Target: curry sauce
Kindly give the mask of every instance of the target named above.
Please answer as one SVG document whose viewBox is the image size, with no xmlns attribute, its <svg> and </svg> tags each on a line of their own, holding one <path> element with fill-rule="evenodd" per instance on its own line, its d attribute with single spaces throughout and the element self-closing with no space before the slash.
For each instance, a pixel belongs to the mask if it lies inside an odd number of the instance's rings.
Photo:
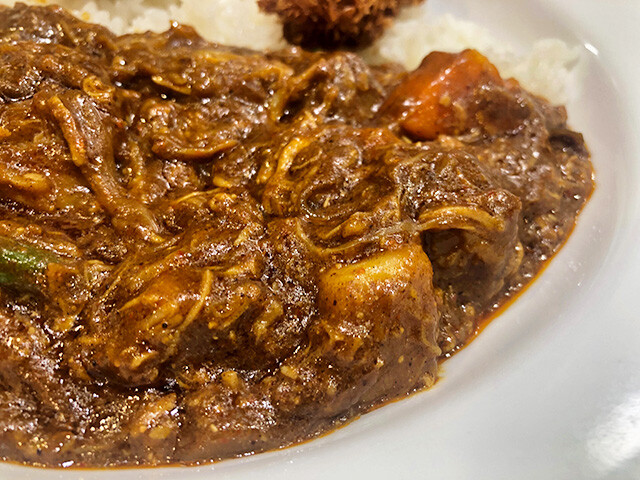
<svg viewBox="0 0 640 480">
<path fill-rule="evenodd" d="M 360 413 L 435 383 L 438 362 L 468 342 L 482 319 L 526 285 L 568 236 L 593 187 L 591 163 L 582 136 L 567 127 L 565 110 L 523 90 L 515 80 L 505 80 L 479 52 L 433 53 L 412 73 L 397 65 L 370 66 L 352 52 L 309 52 L 297 47 L 266 53 L 208 43 L 187 26 L 175 25 L 167 32 L 116 36 L 103 27 L 82 22 L 58 7 L 0 7 L 0 420 L 0 458 L 43 466 L 155 465 L 206 462 L 284 446 L 324 433 Z"/>
</svg>

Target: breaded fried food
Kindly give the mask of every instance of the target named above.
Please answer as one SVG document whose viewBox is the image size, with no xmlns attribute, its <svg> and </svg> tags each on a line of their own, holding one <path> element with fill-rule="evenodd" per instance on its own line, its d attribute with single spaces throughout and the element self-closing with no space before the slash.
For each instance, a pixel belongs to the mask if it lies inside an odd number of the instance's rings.
<svg viewBox="0 0 640 480">
<path fill-rule="evenodd" d="M 342 47 L 354 48 L 367 46 L 380 36 L 402 7 L 420 3 L 424 0 L 258 0 L 258 4 L 265 12 L 278 14 L 282 20 L 284 35 L 288 42 L 308 48 L 317 48 L 332 49 Z"/>
</svg>

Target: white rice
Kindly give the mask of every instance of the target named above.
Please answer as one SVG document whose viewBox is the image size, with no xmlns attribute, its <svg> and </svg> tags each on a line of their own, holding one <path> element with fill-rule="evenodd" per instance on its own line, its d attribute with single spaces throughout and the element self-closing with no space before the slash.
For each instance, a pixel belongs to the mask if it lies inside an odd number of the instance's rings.
<svg viewBox="0 0 640 480">
<path fill-rule="evenodd" d="M 497 67 L 504 78 L 515 77 L 528 90 L 544 97 L 554 103 L 563 104 L 570 100 L 568 92 L 576 92 L 577 72 L 582 49 L 578 46 L 570 46 L 558 39 L 542 39 L 535 42 L 529 52 L 520 53 L 514 47 L 495 37 L 488 29 L 474 23 L 456 18 L 450 14 L 438 15 L 430 14 L 429 1 L 416 7 L 405 9 L 380 40 L 363 53 L 371 62 L 388 61 L 398 61 L 411 69 L 416 68 L 428 53 L 435 50 L 454 52 L 473 47 L 488 57 Z"/>
<path fill-rule="evenodd" d="M 529 90 L 545 97 L 555 103 L 566 103 L 569 99 L 568 92 L 575 90 L 577 66 L 581 50 L 556 39 L 543 39 L 534 44 L 531 51 L 524 55 L 494 37 L 489 30 L 476 24 L 447 15 L 433 15 L 429 9 L 429 2 L 415 7 L 405 9 L 397 20 L 374 45 L 363 53 L 370 62 L 397 61 L 409 68 L 415 68 L 426 54 L 433 50 L 458 51 L 467 48 L 474 48 L 487 55 L 505 77 L 515 77 Z M 276 16 L 262 13 L 254 0 L 22 0 L 32 4 L 57 3 L 71 10 L 83 19 L 105 25 L 118 34 L 150 30 L 161 31 L 167 28 L 171 20 L 191 25 L 203 36 L 214 42 L 260 49 L 276 49 L 286 45 L 281 33 L 281 27 Z M 15 0 L 0 0 L 0 4 L 13 4 Z"/>
</svg>

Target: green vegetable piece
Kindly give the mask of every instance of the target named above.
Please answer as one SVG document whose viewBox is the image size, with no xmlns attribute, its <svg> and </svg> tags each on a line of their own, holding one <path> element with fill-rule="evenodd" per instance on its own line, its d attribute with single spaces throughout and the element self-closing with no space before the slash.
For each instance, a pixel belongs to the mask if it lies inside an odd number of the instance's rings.
<svg viewBox="0 0 640 480">
<path fill-rule="evenodd" d="M 41 290 L 44 284 L 46 271 L 49 264 L 62 262 L 60 258 L 50 252 L 45 251 L 29 245 L 24 244 L 9 238 L 0 237 L 0 286 L 6 286 L 20 290 L 33 291 L 37 291 Z"/>
</svg>

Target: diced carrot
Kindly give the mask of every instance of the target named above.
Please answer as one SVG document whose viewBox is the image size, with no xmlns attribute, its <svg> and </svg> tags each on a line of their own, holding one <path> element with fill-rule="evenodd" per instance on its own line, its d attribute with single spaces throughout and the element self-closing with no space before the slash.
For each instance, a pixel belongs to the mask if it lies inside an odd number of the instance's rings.
<svg viewBox="0 0 640 480">
<path fill-rule="evenodd" d="M 470 129 L 472 119 L 467 117 L 464 107 L 465 101 L 476 89 L 484 84 L 504 84 L 495 66 L 490 63 L 488 59 L 475 50 L 465 50 L 458 54 L 435 52 L 428 55 L 417 69 L 409 74 L 405 79 L 391 94 L 384 105 L 387 112 L 399 118 L 401 126 L 409 136 L 421 140 L 431 140 L 442 134 L 458 134 Z"/>
</svg>

